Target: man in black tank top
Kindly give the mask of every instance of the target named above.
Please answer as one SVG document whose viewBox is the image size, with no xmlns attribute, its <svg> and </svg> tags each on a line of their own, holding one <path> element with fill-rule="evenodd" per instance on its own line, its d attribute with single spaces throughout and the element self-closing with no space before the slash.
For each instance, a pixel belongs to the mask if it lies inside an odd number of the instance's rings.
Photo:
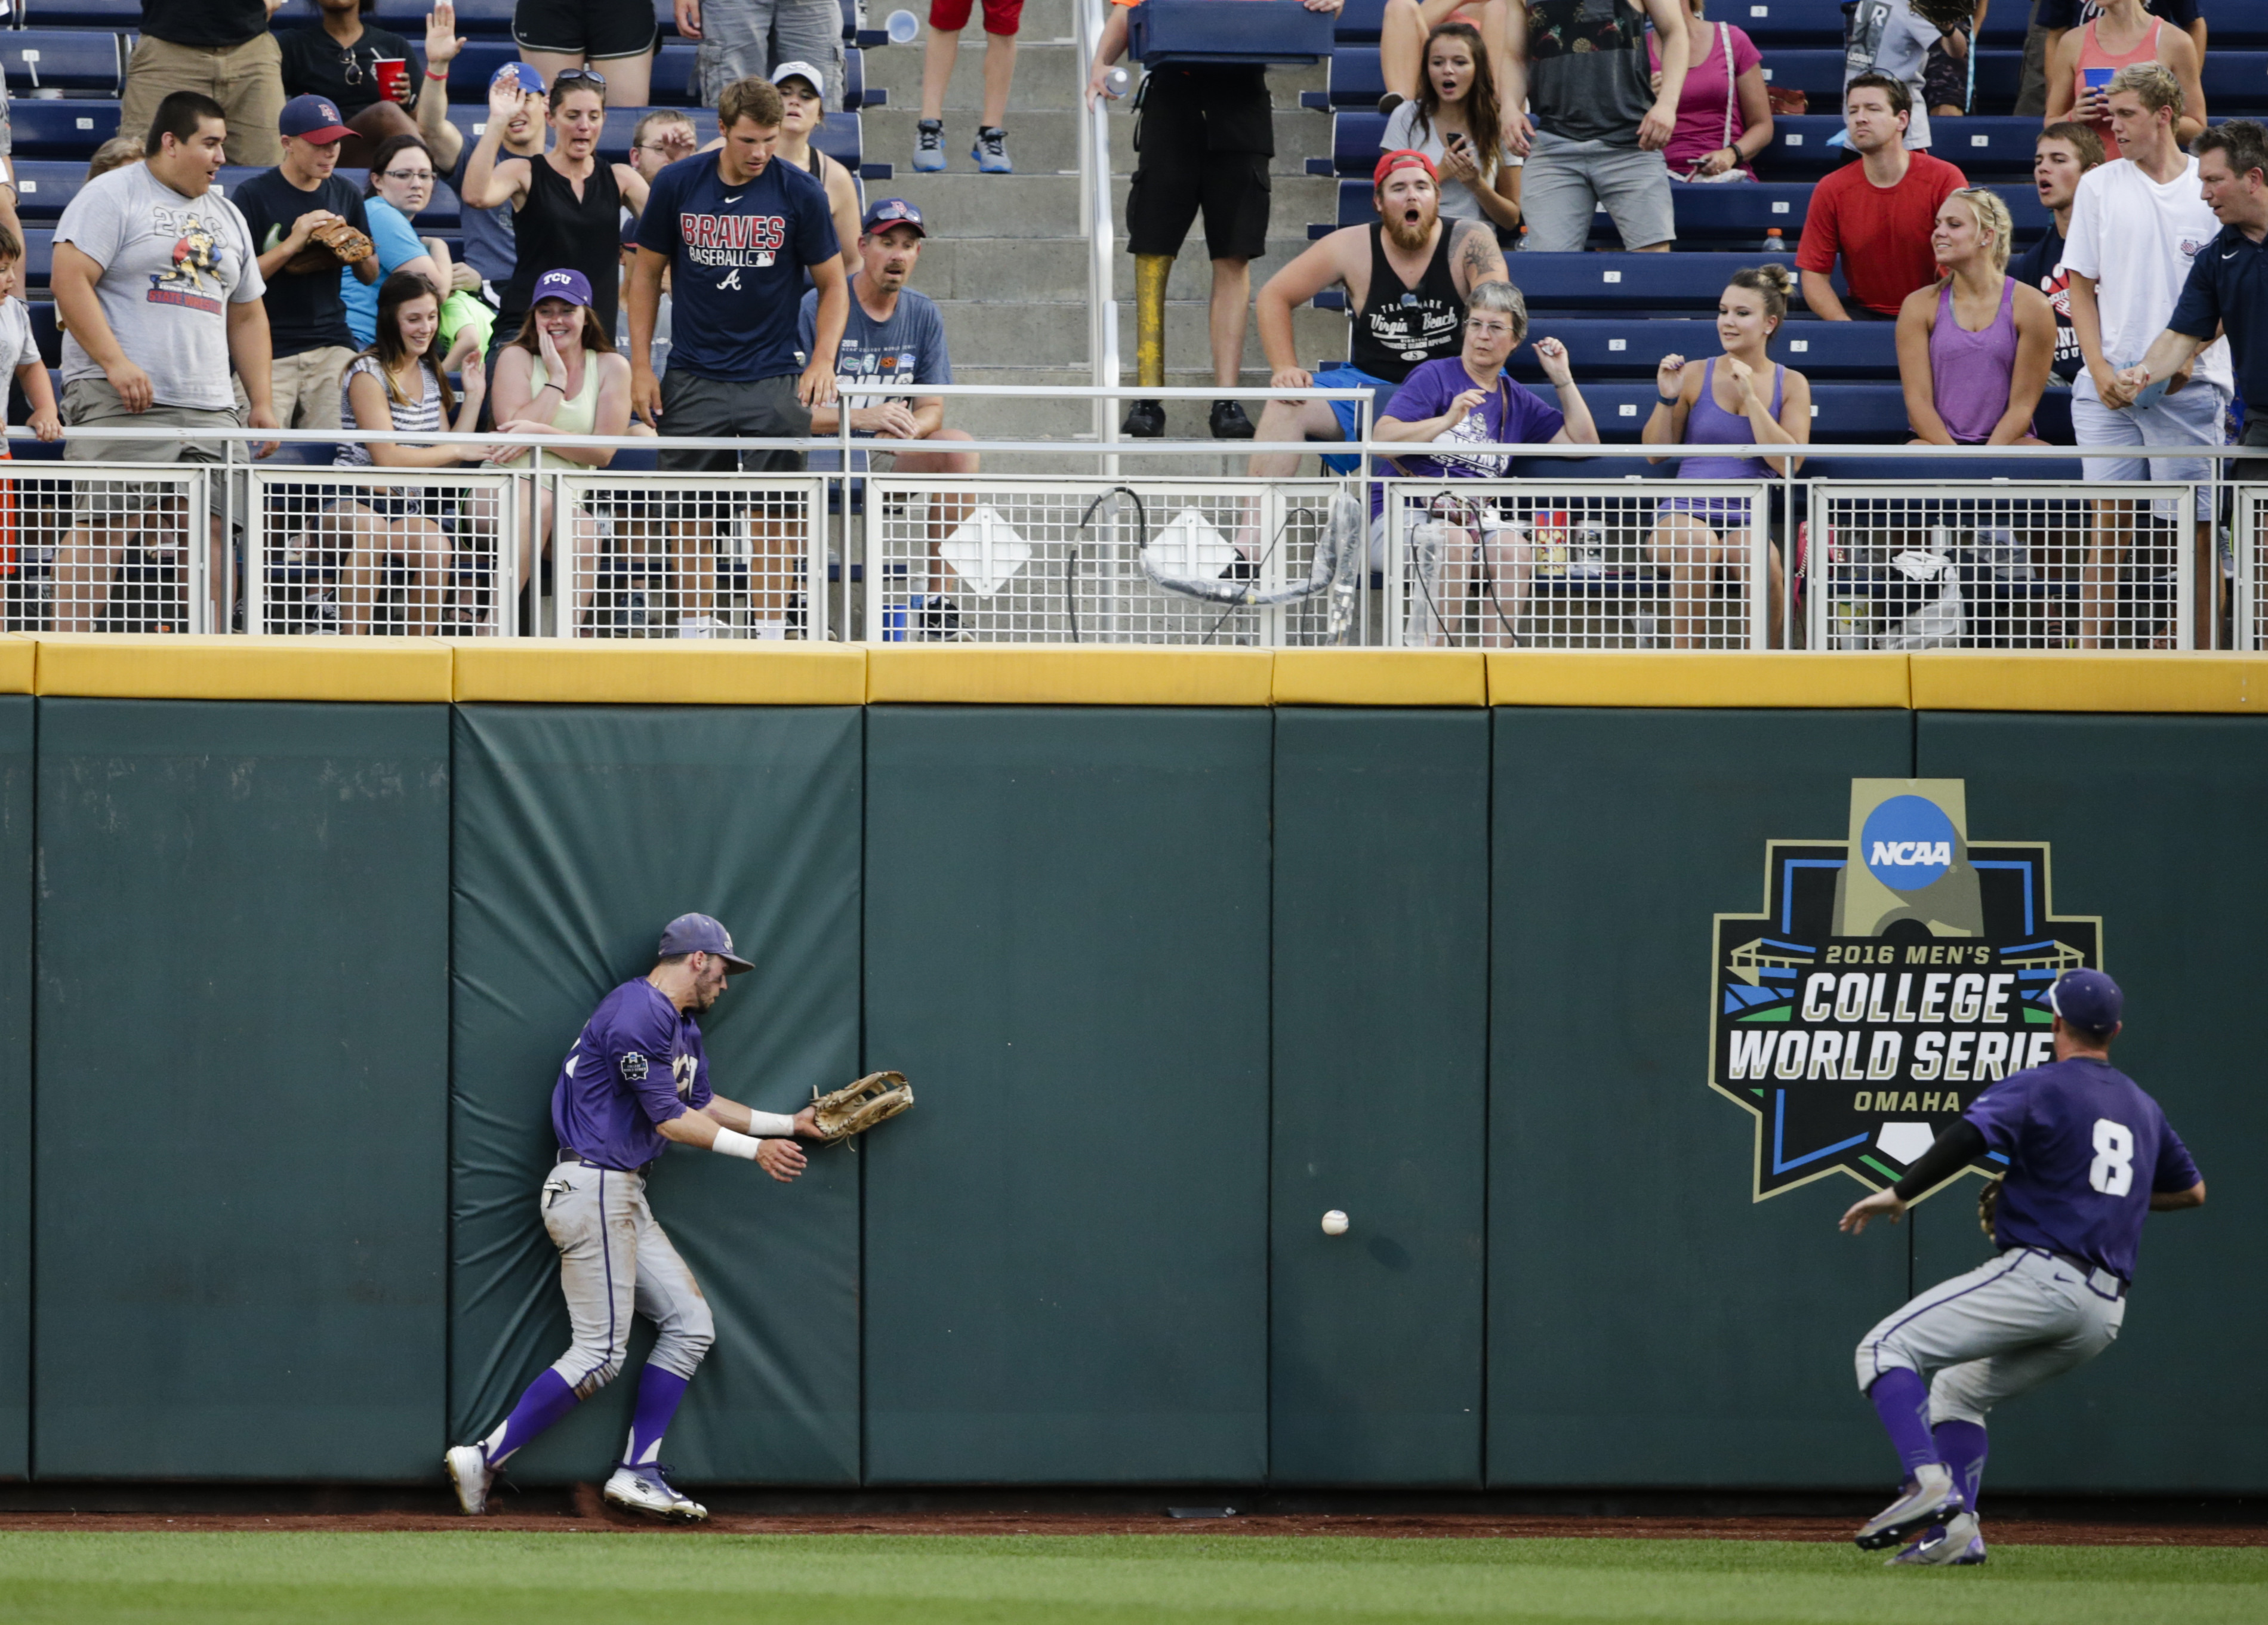
<svg viewBox="0 0 2268 1625">
<path fill-rule="evenodd" d="M 1370 225 L 1342 228 L 1315 243 L 1263 285 L 1256 302 L 1258 326 L 1275 387 L 1359 388 L 1373 392 L 1373 415 L 1418 364 L 1460 355 L 1466 302 L 1474 285 L 1511 279 L 1491 227 L 1480 221 L 1444 221 L 1439 215 L 1438 178 L 1432 162 L 1413 150 L 1386 153 L 1374 170 L 1373 200 L 1381 218 Z M 1299 365 L 1292 335 L 1292 311 L 1334 285 L 1344 286 L 1353 313 L 1347 364 L 1311 373 Z M 1260 441 L 1342 441 L 1359 437 L 1358 401 L 1270 401 L 1257 430 Z M 1258 477 L 1285 478 L 1298 472 L 1297 453 L 1267 453 L 1252 457 L 1248 472 Z M 1351 472 L 1357 460 L 1325 455 L 1323 465 L 1335 472 Z"/>
</svg>

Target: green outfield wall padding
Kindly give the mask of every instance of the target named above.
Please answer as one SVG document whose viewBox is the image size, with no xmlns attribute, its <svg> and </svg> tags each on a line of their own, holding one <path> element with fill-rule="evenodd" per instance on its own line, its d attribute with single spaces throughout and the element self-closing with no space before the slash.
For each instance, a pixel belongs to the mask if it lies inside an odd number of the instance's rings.
<svg viewBox="0 0 2268 1625">
<path fill-rule="evenodd" d="M 2246 1491 L 2268 1489 L 2268 1401 L 2253 1371 L 2268 1330 L 2268 1305 L 2257 1283 L 2268 1197 L 2253 1171 L 2268 1140 L 2268 1096 L 2261 1087 L 2261 1018 L 2247 982 L 2268 903 L 2268 850 L 2262 835 L 2268 801 L 2268 724 L 2248 717 L 2102 717 L 1924 713 L 1918 717 L 1918 754 L 1924 775 L 1965 778 L 1971 840 L 2051 841 L 2055 913 L 2101 916 L 2105 967 L 2124 990 L 2126 1028 L 2113 1046 L 2114 1061 L 2156 1099 L 2193 1154 L 2209 1188 L 2206 1208 L 2148 1218 L 2120 1340 L 2090 1365 L 2003 1406 L 1993 1415 L 1984 1502 L 1999 1489 Z M 1988 1246 L 1973 1223 L 1974 1180 L 1962 1180 L 1918 1232 L 1917 1281 L 1923 1287 L 1984 1261 Z"/>
<path fill-rule="evenodd" d="M 908 1073 L 920 1103 L 873 1136 L 866 1181 L 866 1460 L 869 1482 L 1257 1482 L 1266 1472 L 1269 847 L 1271 717 L 1266 710 L 874 707 L 868 713 L 865 1061 Z"/>
<path fill-rule="evenodd" d="M 1912 723 L 1905 712 L 1498 710 L 1494 714 L 1487 1476 L 1491 1484 L 1873 1485 L 1896 1471 L 1852 1377 L 1852 1349 L 1868 1325 L 1906 1296 L 1906 1236 L 1880 1225 L 1857 1239 L 1837 1234 L 1835 1219 L 1862 1188 L 1840 1174 L 1755 1202 L 1756 1118 L 1708 1086 L 1715 913 L 1762 910 L 1769 839 L 1845 838 L 1852 777 L 1910 776 Z"/>
<path fill-rule="evenodd" d="M 35 702 L 29 695 L 0 696 L 0 1479 L 21 1479 L 29 1473 L 32 1308 L 32 964 Z"/>
<path fill-rule="evenodd" d="M 453 1211 L 449 1428 L 457 1439 L 492 1428 L 526 1383 L 568 1347 L 556 1253 L 538 1218 L 538 1190 L 556 1153 L 548 1107 L 560 1064 L 593 1006 L 613 987 L 651 968 L 661 927 L 692 909 L 718 917 L 758 968 L 737 978 L 703 1026 L 717 1092 L 766 1110 L 789 1111 L 858 1070 L 861 713 L 855 708 L 473 707 L 459 708 L 456 732 Z M 650 1200 L 716 1312 L 718 1338 L 671 1430 L 664 1456 L 687 1481 L 845 1484 L 858 1477 L 858 1152 L 815 1149 L 803 1179 L 780 1186 L 748 1162 L 679 1149 L 651 1177 Z M 514 1476 L 535 1482 L 596 1478 L 620 1455 L 649 1328 L 642 1328 L 623 1378 L 514 1460 Z"/>
<path fill-rule="evenodd" d="M 1483 711 L 1282 709 L 1276 711 L 1269 1477 L 1281 1484 L 1477 1484 L 1481 1473 L 1488 919 L 1489 717 Z M 1319 1221 L 1331 1209 L 1349 1215 L 1344 1235 L 1325 1235 Z"/>
<path fill-rule="evenodd" d="M 444 1405 L 447 967 L 448 718 L 444 706 L 48 699 L 39 702 L 34 1470 L 40 1478 L 405 1479 L 430 1474 Z"/>
</svg>

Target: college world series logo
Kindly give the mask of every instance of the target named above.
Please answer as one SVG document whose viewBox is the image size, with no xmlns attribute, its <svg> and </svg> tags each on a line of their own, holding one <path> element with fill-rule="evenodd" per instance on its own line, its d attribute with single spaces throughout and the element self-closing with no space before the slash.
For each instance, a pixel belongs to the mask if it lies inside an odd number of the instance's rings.
<svg viewBox="0 0 2268 1625">
<path fill-rule="evenodd" d="M 1852 780 L 1848 832 L 1844 841 L 1769 841 L 1764 914 L 1716 915 L 1710 1085 L 1756 1118 L 1754 1196 L 1757 1202 L 1840 1171 L 1876 1190 L 1891 1185 L 1984 1086 L 2053 1057 L 2048 989 L 2065 969 L 2102 967 L 2101 919 L 2054 915 L 2048 842 L 1970 842 L 1963 780 Z M 1977 1167 L 1997 1173 L 1997 1154 Z"/>
</svg>

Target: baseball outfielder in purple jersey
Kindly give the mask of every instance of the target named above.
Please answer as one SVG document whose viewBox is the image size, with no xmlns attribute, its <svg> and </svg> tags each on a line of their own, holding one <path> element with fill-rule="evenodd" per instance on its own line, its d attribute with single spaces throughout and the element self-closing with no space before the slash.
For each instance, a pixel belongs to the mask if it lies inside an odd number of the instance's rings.
<svg viewBox="0 0 2268 1625">
<path fill-rule="evenodd" d="M 561 1280 L 573 1333 L 570 1349 L 530 1384 L 507 1417 L 482 1441 L 449 1449 L 444 1465 L 464 1512 L 480 1514 L 503 1463 L 620 1373 L 634 1313 L 653 1320 L 659 1335 L 641 1375 L 632 1425 L 623 1455 L 603 1489 L 608 1502 L 651 1516 L 686 1521 L 705 1518 L 707 1510 L 668 1484 L 658 1458 L 663 1435 L 715 1333 L 707 1301 L 646 1202 L 645 1175 L 671 1142 L 754 1160 L 783 1183 L 797 1177 L 806 1161 L 791 1136 L 820 1138 L 808 1109 L 790 1116 L 753 1110 L 712 1092 L 696 1013 L 715 1004 L 731 975 L 754 968 L 714 918 L 688 913 L 664 930 L 653 970 L 610 991 L 588 1020 L 562 1066 L 551 1099 L 556 1161 L 540 1195 L 541 1218 L 560 1253 Z"/>
<path fill-rule="evenodd" d="M 2059 977 L 2051 992 L 2055 1060 L 1988 1086 L 1895 1186 L 1852 1205 L 1839 1224 L 1857 1234 L 1876 1216 L 1899 1220 L 1910 1201 L 1990 1154 L 2007 1163 L 1992 1222 L 1997 1258 L 1919 1295 L 1873 1328 L 1856 1349 L 1858 1385 L 1871 1398 L 1908 1474 L 1901 1496 L 1859 1531 L 1856 1544 L 1869 1551 L 1906 1542 L 1891 1564 L 1971 1565 L 1986 1560 L 1977 1507 L 1988 1443 L 1984 1419 L 1992 1408 L 2096 1357 L 2118 1335 L 2146 1213 L 2202 1206 L 2206 1188 L 2191 1156 L 2154 1099 L 2109 1062 L 2108 1048 L 2122 1026 L 2123 993 L 2103 972 L 2076 969 Z"/>
</svg>

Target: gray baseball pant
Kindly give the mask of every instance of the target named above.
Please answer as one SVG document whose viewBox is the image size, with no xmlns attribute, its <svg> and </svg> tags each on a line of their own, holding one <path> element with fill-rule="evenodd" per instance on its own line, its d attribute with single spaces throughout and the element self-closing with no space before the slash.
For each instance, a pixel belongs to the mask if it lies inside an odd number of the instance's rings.
<svg viewBox="0 0 2268 1625">
<path fill-rule="evenodd" d="M 2012 1248 L 1989 1262 L 1920 1294 L 1874 1327 L 1856 1349 L 1856 1374 L 1863 1393 L 1889 1368 L 1911 1369 L 1930 1385 L 1930 1424 L 1962 1420 L 1982 1426 L 1992 1408 L 2095 1357 L 2116 1341 L 2127 1307 L 2115 1279 L 2101 1270 L 2090 1273 L 2038 1248 Z"/>
<path fill-rule="evenodd" d="M 555 1167 L 541 1195 L 543 1222 L 560 1254 L 562 1285 L 572 1327 L 572 1345 L 551 1368 L 585 1401 L 620 1373 L 626 1354 L 633 1312 L 654 1321 L 659 1334 L 648 1363 L 689 1380 L 714 1340 L 714 1318 L 695 1278 L 652 1213 L 643 1175 L 568 1162 Z"/>
</svg>

